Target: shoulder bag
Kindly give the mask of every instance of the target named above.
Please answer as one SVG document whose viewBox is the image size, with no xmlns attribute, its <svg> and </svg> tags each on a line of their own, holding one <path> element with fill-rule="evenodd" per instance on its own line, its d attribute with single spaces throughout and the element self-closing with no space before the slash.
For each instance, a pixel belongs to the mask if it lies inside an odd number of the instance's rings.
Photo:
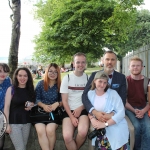
<svg viewBox="0 0 150 150">
<path fill-rule="evenodd" d="M 63 114 L 63 112 L 62 107 L 57 107 L 56 110 L 49 113 L 44 111 L 43 108 L 42 108 L 37 105 L 38 106 L 32 107 L 32 109 L 30 111 L 30 119 L 31 123 L 47 123 L 54 122 L 58 124 L 62 124 Z M 58 93 L 58 100 L 60 96 L 60 93 Z"/>
</svg>

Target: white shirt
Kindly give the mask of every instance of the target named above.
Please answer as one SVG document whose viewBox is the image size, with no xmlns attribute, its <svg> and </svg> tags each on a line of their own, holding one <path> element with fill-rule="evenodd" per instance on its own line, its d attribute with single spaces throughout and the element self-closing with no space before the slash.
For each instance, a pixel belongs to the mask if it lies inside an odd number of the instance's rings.
<svg viewBox="0 0 150 150">
<path fill-rule="evenodd" d="M 104 111 L 104 110 L 106 103 L 106 93 L 105 93 L 101 96 L 96 95 L 95 98 L 94 104 L 94 108 L 99 111 Z"/>
<path fill-rule="evenodd" d="M 82 95 L 87 82 L 88 81 L 87 76 L 84 72 L 82 76 L 76 76 L 73 72 L 69 74 L 69 79 L 67 74 L 66 76 L 65 76 L 62 81 L 60 89 L 60 93 L 68 93 L 68 102 L 70 109 L 70 110 L 74 110 L 79 107 L 83 105 L 82 100 Z"/>
</svg>

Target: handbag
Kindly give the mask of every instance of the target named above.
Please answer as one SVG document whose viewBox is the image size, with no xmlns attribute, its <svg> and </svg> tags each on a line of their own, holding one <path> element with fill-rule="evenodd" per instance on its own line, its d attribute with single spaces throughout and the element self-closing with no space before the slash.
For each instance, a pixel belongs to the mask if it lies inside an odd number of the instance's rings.
<svg viewBox="0 0 150 150">
<path fill-rule="evenodd" d="M 47 123 L 54 122 L 58 124 L 62 124 L 63 114 L 63 112 L 62 107 L 58 107 L 54 110 L 56 111 L 49 112 L 45 112 L 43 108 L 42 108 L 37 105 L 34 107 L 33 106 L 31 110 L 30 111 L 30 119 L 31 123 Z M 58 99 L 60 99 L 60 95 L 61 96 L 59 92 L 58 94 Z"/>
<path fill-rule="evenodd" d="M 58 124 L 62 124 L 63 115 L 63 111 L 61 107 L 57 107 L 56 110 L 49 113 L 44 111 L 43 108 L 42 108 L 38 106 L 34 106 L 36 107 L 32 107 L 32 109 L 31 109 L 29 114 L 31 123 L 47 123 L 54 122 Z"/>
</svg>

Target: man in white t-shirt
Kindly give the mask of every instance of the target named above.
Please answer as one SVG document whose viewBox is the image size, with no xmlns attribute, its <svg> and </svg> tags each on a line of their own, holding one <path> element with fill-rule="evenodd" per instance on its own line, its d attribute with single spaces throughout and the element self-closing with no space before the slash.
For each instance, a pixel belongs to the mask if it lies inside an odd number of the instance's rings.
<svg viewBox="0 0 150 150">
<path fill-rule="evenodd" d="M 73 59 L 74 59 L 73 63 L 74 63 L 75 70 L 71 73 L 63 78 L 61 85 L 60 92 L 62 96 L 62 100 L 65 111 L 63 115 L 64 116 L 62 128 L 64 141 L 65 141 L 65 144 L 68 150 L 77 150 L 81 147 L 84 142 L 86 138 L 89 127 L 89 123 L 88 114 L 83 105 L 82 100 L 82 94 L 86 85 L 88 78 L 86 74 L 85 75 L 84 70 L 86 66 L 86 55 L 80 52 L 76 54 L 75 54 Z M 74 139 L 74 133 L 76 127 L 78 131 L 76 136 Z"/>
</svg>

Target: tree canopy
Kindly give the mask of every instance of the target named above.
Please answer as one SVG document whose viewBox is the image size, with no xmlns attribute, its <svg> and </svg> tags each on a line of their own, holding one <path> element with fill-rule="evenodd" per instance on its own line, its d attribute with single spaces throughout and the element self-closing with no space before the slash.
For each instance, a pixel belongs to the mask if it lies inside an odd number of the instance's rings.
<svg viewBox="0 0 150 150">
<path fill-rule="evenodd" d="M 119 49 L 123 49 L 125 50 L 121 53 L 124 54 L 129 51 L 135 50 L 142 46 L 147 44 L 150 40 L 150 11 L 148 10 L 141 10 L 136 12 L 136 24 L 134 30 L 128 33 L 128 40 L 123 43 L 120 43 L 119 47 L 121 48 Z"/>
<path fill-rule="evenodd" d="M 36 5 L 37 9 L 35 14 L 36 18 L 42 22 L 42 30 L 40 34 L 36 36 L 34 41 L 36 45 L 34 55 L 36 59 L 42 62 L 46 62 L 49 60 L 59 62 L 64 62 L 70 59 L 73 54 L 80 51 L 88 54 L 90 60 L 95 59 L 100 57 L 103 52 L 102 48 L 107 45 L 111 45 L 116 48 L 119 44 L 118 43 L 126 41 L 128 38 L 128 33 L 133 30 L 135 24 L 136 18 L 135 12 L 136 10 L 136 6 L 141 4 L 143 0 L 81 0 L 48 0 L 46 1 L 41 1 Z"/>
</svg>

